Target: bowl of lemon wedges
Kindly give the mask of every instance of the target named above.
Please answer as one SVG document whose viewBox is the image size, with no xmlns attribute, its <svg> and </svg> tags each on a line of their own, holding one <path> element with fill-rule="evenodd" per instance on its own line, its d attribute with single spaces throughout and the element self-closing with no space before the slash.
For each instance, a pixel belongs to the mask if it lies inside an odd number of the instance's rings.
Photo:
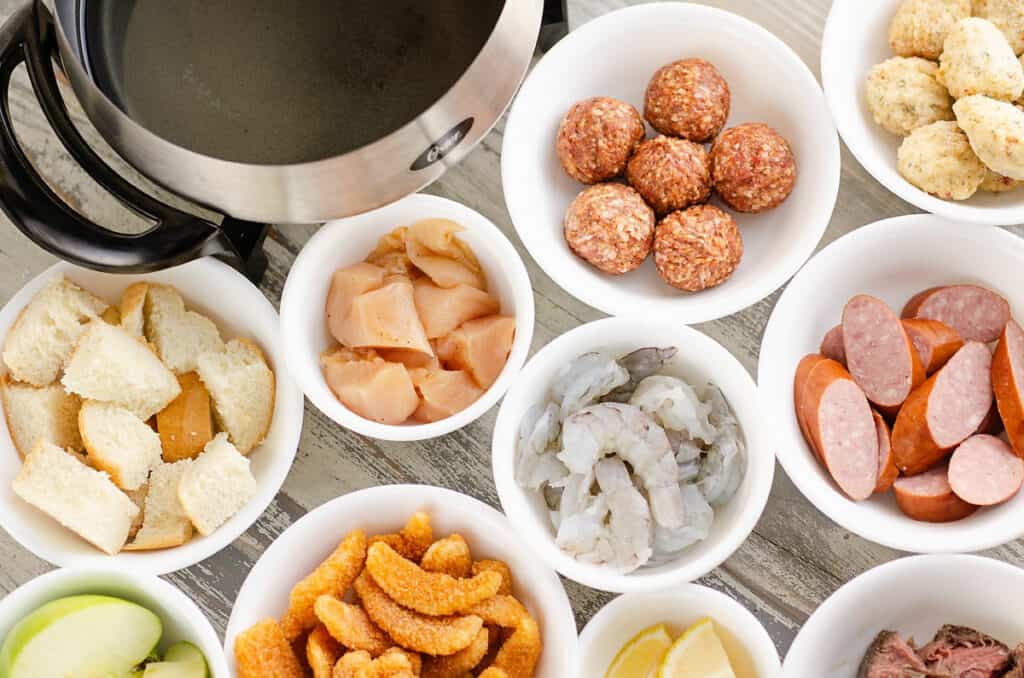
<svg viewBox="0 0 1024 678">
<path fill-rule="evenodd" d="M 653 678 L 778 678 L 781 674 L 781 663 L 777 649 L 765 629 L 753 614 L 724 593 L 697 584 L 687 584 L 671 591 L 654 594 L 628 594 L 613 600 L 594 616 L 581 633 L 575 677 L 630 678 L 638 675 Z"/>
</svg>

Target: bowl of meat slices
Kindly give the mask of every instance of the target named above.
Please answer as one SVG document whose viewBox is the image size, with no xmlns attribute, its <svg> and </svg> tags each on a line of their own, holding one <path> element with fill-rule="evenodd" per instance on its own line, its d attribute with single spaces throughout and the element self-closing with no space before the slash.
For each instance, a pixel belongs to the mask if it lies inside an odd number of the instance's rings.
<svg viewBox="0 0 1024 678">
<path fill-rule="evenodd" d="M 1024 601 L 1024 573 L 1016 566 L 984 557 L 965 555 L 922 555 L 901 558 L 871 569 L 841 587 L 820 606 L 803 625 L 784 661 L 784 675 L 788 677 L 827 675 L 831 678 L 882 678 L 890 676 L 969 676 L 973 678 L 1019 678 L 1024 675 L 1024 625 L 1018 612 Z"/>
<path fill-rule="evenodd" d="M 503 401 L 495 426 L 492 464 L 500 501 L 513 525 L 550 566 L 567 577 L 591 587 L 618 592 L 650 592 L 698 578 L 718 566 L 746 539 L 765 507 L 774 471 L 772 444 L 759 412 L 756 387 L 746 369 L 719 343 L 690 327 L 667 321 L 609 318 L 580 326 L 549 343 L 532 358 Z"/>
<path fill-rule="evenodd" d="M 866 225 L 825 248 L 794 278 L 771 315 L 762 346 L 758 379 L 765 410 L 779 426 L 778 458 L 796 485 L 815 506 L 843 527 L 867 539 L 892 548 L 921 553 L 977 551 L 1006 543 L 1024 534 L 1018 515 L 1024 504 L 1024 446 L 1021 399 L 1024 382 L 1024 332 L 1019 324 L 1024 308 L 1019 282 L 1024 240 L 994 226 L 964 231 L 959 224 L 928 215 L 911 215 Z"/>
</svg>

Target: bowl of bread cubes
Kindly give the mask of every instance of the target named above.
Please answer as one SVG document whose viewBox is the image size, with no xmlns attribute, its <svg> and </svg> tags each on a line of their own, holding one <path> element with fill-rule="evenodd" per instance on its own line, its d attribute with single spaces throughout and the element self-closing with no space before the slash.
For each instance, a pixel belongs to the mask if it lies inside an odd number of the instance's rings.
<svg viewBox="0 0 1024 678">
<path fill-rule="evenodd" d="M 5 416 L 0 420 L 0 526 L 33 554 L 58 566 L 107 565 L 112 560 L 127 571 L 159 575 L 193 565 L 229 545 L 257 520 L 281 487 L 296 453 L 302 424 L 303 397 L 280 367 L 284 364 L 276 312 L 268 300 L 245 277 L 220 261 L 207 257 L 169 270 L 143 275 L 111 275 L 59 263 L 26 285 L 0 312 L 0 401 Z"/>
</svg>

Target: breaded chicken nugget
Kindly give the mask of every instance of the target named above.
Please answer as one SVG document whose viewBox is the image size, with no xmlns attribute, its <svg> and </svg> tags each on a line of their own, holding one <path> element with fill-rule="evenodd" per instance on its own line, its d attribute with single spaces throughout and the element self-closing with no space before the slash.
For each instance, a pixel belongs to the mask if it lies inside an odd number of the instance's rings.
<svg viewBox="0 0 1024 678">
<path fill-rule="evenodd" d="M 1005 37 L 993 24 L 986 20 L 973 17 L 961 21 L 948 33 L 940 60 L 939 77 L 955 99 L 977 94 L 989 96 L 999 100 L 1013 101 L 1019 98 L 1024 90 L 1024 70 Z"/>
<path fill-rule="evenodd" d="M 342 649 L 337 642 L 330 634 L 324 626 L 320 624 L 310 634 L 307 641 L 306 654 L 307 661 L 313 673 L 313 678 L 332 678 L 333 669 L 341 655 Z"/>
<path fill-rule="evenodd" d="M 971 16 L 971 0 L 904 0 L 895 13 L 889 27 L 889 42 L 895 54 L 906 57 L 917 56 L 929 59 L 937 59 L 943 51 L 944 42 L 947 34 L 958 21 Z"/>
<path fill-rule="evenodd" d="M 1024 113 L 1013 105 L 983 96 L 970 96 L 959 100 L 953 107 L 959 126 L 969 139 L 970 145 L 982 163 L 990 169 L 1010 179 L 1024 180 L 1024 142 Z"/>
<path fill-rule="evenodd" d="M 433 543 L 423 557 L 420 564 L 423 569 L 430 572 L 441 573 L 457 578 L 470 577 L 473 563 L 469 546 L 463 537 L 457 533 Z"/>
<path fill-rule="evenodd" d="M 273 619 L 264 619 L 239 635 L 235 641 L 235 653 L 237 665 L 237 678 L 306 678 L 305 670 L 290 645 L 277 621 Z"/>
<path fill-rule="evenodd" d="M 940 121 L 916 129 L 904 139 L 897 152 L 897 165 L 899 173 L 917 188 L 947 200 L 964 200 L 972 196 L 985 178 L 987 170 L 962 128 L 964 122 Z M 954 105 L 955 109 L 968 98 Z"/>
<path fill-rule="evenodd" d="M 1020 55 L 1024 50 L 1024 4 L 1019 0 L 973 0 L 973 15 L 991 21 L 1005 36 L 1015 54 Z"/>
<path fill-rule="evenodd" d="M 939 67 L 934 62 L 916 57 L 894 57 L 872 67 L 865 82 L 866 101 L 875 121 L 887 131 L 902 136 L 910 134 L 916 128 L 941 120 L 953 120 L 952 100 L 947 89 L 938 80 Z"/>
<path fill-rule="evenodd" d="M 484 623 L 480 618 L 472 615 L 460 616 L 429 617 L 403 608 L 385 593 L 368 573 L 363 573 L 355 582 L 354 587 L 368 616 L 398 644 L 406 648 L 434 656 L 454 654 L 471 644 Z"/>
<path fill-rule="evenodd" d="M 492 666 L 488 668 L 480 674 L 478 678 L 510 678 L 509 674 L 500 668 Z"/>
<path fill-rule="evenodd" d="M 467 647 L 452 655 L 440 657 L 428 657 L 424 663 L 422 674 L 423 678 L 461 678 L 478 666 L 487 654 L 490 643 L 490 635 L 488 629 L 483 628 L 478 633 L 471 644 Z"/>
<path fill-rule="evenodd" d="M 318 598 L 315 604 L 315 614 L 333 638 L 348 649 L 366 651 L 374 657 L 380 655 L 393 645 L 391 639 L 373 623 L 362 608 L 325 595 Z"/>
<path fill-rule="evenodd" d="M 366 554 L 367 540 L 365 533 L 360 530 L 355 530 L 347 535 L 332 554 L 308 576 L 291 589 L 289 608 L 280 622 L 286 637 L 290 640 L 297 638 L 304 631 L 314 628 L 318 624 L 314 609 L 315 601 L 322 595 L 331 595 L 343 597 L 363 568 Z"/>
<path fill-rule="evenodd" d="M 502 584 L 498 591 L 498 595 L 511 595 L 513 587 L 513 579 L 510 567 L 504 561 L 484 559 L 473 563 L 472 568 L 472 574 L 475 575 L 485 571 L 494 571 L 501 575 L 502 579 Z"/>
<path fill-rule="evenodd" d="M 492 666 L 503 670 L 511 678 L 531 678 L 534 674 L 543 647 L 539 628 L 535 620 L 531 616 L 527 615 L 521 619 L 516 629 L 501 647 L 496 656 Z"/>
<path fill-rule="evenodd" d="M 335 666 L 333 671 L 332 678 L 358 678 L 362 675 L 362 671 L 372 665 L 373 659 L 366 651 L 350 651 L 341 657 Z"/>
<path fill-rule="evenodd" d="M 454 614 L 494 596 L 502 585 L 502 577 L 496 572 L 485 571 L 469 579 L 458 579 L 442 573 L 428 572 L 415 563 L 404 558 L 384 542 L 371 545 L 367 552 L 366 569 L 380 587 L 393 599 L 401 605 L 424 614 L 438 616 Z"/>
<path fill-rule="evenodd" d="M 370 544 L 381 542 L 386 543 L 403 556 L 416 562 L 420 561 L 433 542 L 433 533 L 429 516 L 422 512 L 417 512 L 411 516 L 407 523 L 398 534 L 378 535 L 370 539 Z"/>
</svg>

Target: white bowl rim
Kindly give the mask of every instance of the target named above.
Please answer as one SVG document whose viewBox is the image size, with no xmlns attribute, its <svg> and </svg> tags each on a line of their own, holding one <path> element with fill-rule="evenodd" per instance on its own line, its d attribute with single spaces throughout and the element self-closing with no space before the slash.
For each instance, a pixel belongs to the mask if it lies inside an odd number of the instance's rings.
<svg viewBox="0 0 1024 678">
<path fill-rule="evenodd" d="M 830 485 L 794 471 L 793 463 L 797 455 L 809 454 L 805 445 L 793 446 L 783 445 L 781 439 L 777 443 L 776 454 L 779 462 L 792 482 L 811 504 L 839 526 L 867 540 L 889 548 L 921 554 L 938 554 L 980 551 L 1005 544 L 1024 535 L 1024 522 L 1011 532 L 975 530 L 952 545 L 938 542 L 928 534 L 918 536 L 902 533 L 897 537 L 891 537 L 886 530 L 877 530 L 869 521 L 859 520 L 852 514 L 857 504 L 848 500 Z M 876 238 L 876 234 L 902 228 L 933 229 L 941 228 L 958 229 L 960 234 L 968 233 L 972 239 L 986 237 L 998 242 L 1001 248 L 1018 251 L 1024 262 L 1024 239 L 996 226 L 972 226 L 932 214 L 912 214 L 887 218 L 864 225 L 836 239 L 816 254 L 805 266 L 797 276 L 825 265 L 832 259 L 840 257 L 845 246 Z M 758 380 L 764 412 L 775 412 L 778 400 L 762 386 L 766 380 L 766 362 L 759 361 Z M 782 331 L 775 328 L 776 313 L 774 309 L 762 335 L 761 353 L 763 357 L 765 346 L 771 348 L 777 340 L 774 336 Z M 776 310 L 785 303 L 793 288 L 791 284 L 782 294 L 776 304 Z M 792 407 L 789 400 L 784 407 Z"/>
<path fill-rule="evenodd" d="M 312 404 L 327 417 L 344 428 L 379 440 L 405 442 L 432 439 L 452 432 L 470 424 L 482 416 L 502 398 L 526 360 L 532 340 L 535 320 L 535 308 L 532 285 L 525 265 L 512 243 L 490 219 L 466 205 L 450 199 L 425 193 L 414 193 L 400 200 L 373 211 L 326 223 L 311 237 L 294 261 L 284 286 L 281 299 L 281 332 L 290 372 Z M 503 371 L 496 382 L 472 405 L 448 418 L 426 424 L 389 425 L 371 421 L 352 412 L 333 397 L 329 400 L 322 399 L 310 385 L 313 375 L 300 364 L 299 352 L 289 347 L 301 346 L 301 323 L 292 321 L 303 301 L 302 292 L 294 283 L 292 272 L 303 266 L 306 253 L 321 248 L 332 248 L 335 235 L 346 228 L 348 220 L 365 218 L 378 214 L 385 216 L 391 211 L 403 209 L 409 205 L 415 205 L 426 212 L 439 207 L 456 208 L 471 215 L 474 220 L 472 224 L 459 223 L 466 228 L 482 232 L 494 248 L 500 251 L 506 265 L 500 274 L 508 276 L 516 298 L 516 331 L 512 349 Z M 314 377 L 323 380 L 322 371 Z"/>
<path fill-rule="evenodd" d="M 756 663 L 762 663 L 755 658 L 763 658 L 776 672 L 781 671 L 782 664 L 778 650 L 761 621 L 742 603 L 719 590 L 700 584 L 691 582 L 679 585 L 671 590 L 645 593 L 628 593 L 617 597 L 602 607 L 586 624 L 580 634 L 580 656 L 597 641 L 595 637 L 613 620 L 633 608 L 642 608 L 649 599 L 680 601 L 698 599 L 709 607 L 700 609 L 698 616 L 710 618 L 717 623 L 715 610 L 726 609 L 740 617 L 750 629 L 757 629 L 749 639 L 736 637 L 738 641 L 749 640 L 756 642 L 756 647 L 745 642 L 741 645 Z M 581 668 L 577 668 L 576 675 L 580 678 L 584 678 Z M 775 678 L 771 675 L 760 678 Z M 664 620 L 668 625 L 672 620 Z M 622 639 L 624 643 L 630 639 Z"/>
<path fill-rule="evenodd" d="M 804 631 L 812 626 L 833 607 L 839 606 L 849 608 L 851 602 L 863 598 L 862 592 L 870 591 L 876 588 L 877 583 L 894 576 L 925 567 L 931 567 L 936 570 L 955 571 L 970 571 L 979 575 L 981 571 L 1001 571 L 1019 578 L 1024 574 L 1019 568 L 1009 563 L 978 555 L 966 554 L 920 554 L 900 557 L 872 568 L 860 574 L 841 586 L 818 606 L 803 625 L 791 645 L 784 662 L 784 672 L 791 657 L 801 654 L 808 635 Z"/>
<path fill-rule="evenodd" d="M 93 578 L 100 578 L 123 581 L 130 587 L 149 592 L 155 597 L 177 608 L 175 612 L 182 613 L 189 618 L 179 621 L 189 623 L 201 639 L 210 675 L 214 678 L 227 678 L 230 674 L 219 638 L 210 621 L 194 601 L 179 588 L 155 575 L 137 572 L 125 571 L 115 567 L 90 565 L 52 570 L 29 580 L 5 596 L 0 601 L 0 608 L 35 605 L 35 600 L 46 598 L 48 602 L 57 599 L 47 597 L 46 591 L 62 584 Z M 86 595 L 90 587 L 83 584 L 83 593 L 74 595 Z M 217 654 L 210 657 L 211 650 Z"/>
<path fill-rule="evenodd" d="M 431 496 L 440 501 L 455 502 L 472 510 L 471 515 L 468 511 L 466 520 L 482 523 L 497 531 L 507 533 L 513 541 L 523 541 L 506 516 L 491 506 L 471 496 L 450 489 L 422 484 L 393 484 L 367 487 L 337 497 L 308 512 L 292 524 L 270 544 L 250 570 L 237 595 L 225 631 L 223 648 L 227 655 L 232 654 L 234 641 L 244 629 L 238 627 L 243 623 L 236 614 L 240 601 L 260 593 L 253 589 L 257 576 L 262 574 L 262 570 L 270 567 L 278 552 L 286 552 L 289 546 L 286 536 L 288 532 L 305 525 L 323 521 L 334 512 L 345 510 L 345 505 L 364 500 L 369 495 L 375 495 L 384 506 L 392 496 L 405 496 L 414 493 Z M 571 630 L 572 647 L 566 649 L 576 652 L 578 640 L 574 612 L 564 587 L 555 572 L 545 566 L 543 577 L 551 590 L 560 592 L 559 600 L 550 602 L 544 611 L 544 615 L 553 619 L 554 623 Z M 533 588 L 535 584 L 525 584 L 520 573 L 520 587 Z M 357 529 L 359 525 L 341 526 L 340 530 Z M 282 584 L 289 588 L 297 582 Z"/>
<path fill-rule="evenodd" d="M 516 531 L 549 566 L 570 580 L 598 590 L 619 593 L 644 593 L 661 590 L 698 579 L 718 567 L 747 540 L 766 508 L 775 472 L 774 458 L 775 438 L 763 418 L 741 424 L 747 445 L 747 476 L 752 484 L 751 496 L 733 528 L 719 544 L 701 559 L 680 564 L 670 570 L 637 577 L 633 573 L 619 574 L 601 566 L 580 562 L 559 549 L 550 535 L 523 529 L 522 513 L 519 498 L 527 494 L 514 480 L 516 445 L 514 440 L 506 446 L 498 441 L 500 435 L 518 432 L 519 423 L 510 421 L 511 414 L 503 402 L 494 425 L 492 448 L 492 473 L 501 505 Z M 707 335 L 689 326 L 674 321 L 630 318 L 619 316 L 585 323 L 553 339 L 531 358 L 513 389 L 524 389 L 538 357 L 576 343 L 580 338 L 599 335 L 606 329 L 617 327 L 655 326 L 679 334 L 679 347 L 688 346 L 696 353 L 715 356 L 716 360 L 706 361 L 719 369 L 731 370 L 757 400 L 757 386 L 747 370 L 726 348 Z M 760 448 L 765 458 L 763 474 L 752 476 L 752 451 Z M 678 561 L 687 559 L 684 551 Z M 583 342 L 581 352 L 590 345 Z M 510 449 L 512 458 L 504 453 Z"/>
<path fill-rule="evenodd" d="M 831 47 L 836 43 L 835 34 L 848 30 L 847 25 L 840 20 L 839 14 L 848 4 L 860 4 L 858 0 L 834 0 L 829 12 L 822 35 L 820 58 L 820 69 L 823 88 L 834 123 L 847 147 L 861 166 L 877 181 L 898 197 L 926 212 L 968 224 L 1006 226 L 1024 222 L 1024 202 L 1017 206 L 982 207 L 960 202 L 940 199 L 917 188 L 897 173 L 893 174 L 879 170 L 864 151 L 863 142 L 850 126 L 849 115 L 864 115 L 863 111 L 846 112 L 837 100 L 839 86 L 834 79 L 836 73 L 850 67 L 846 55 Z"/>
<path fill-rule="evenodd" d="M 823 183 L 822 190 L 832 196 L 829 214 L 812 232 L 805 230 L 798 242 L 794 242 L 787 265 L 780 268 L 777 274 L 761 285 L 733 295 L 731 303 L 720 304 L 715 310 L 688 310 L 684 307 L 672 310 L 673 316 L 682 323 L 695 324 L 715 320 L 745 309 L 769 296 L 793 276 L 813 253 L 828 227 L 838 199 L 841 175 L 841 149 L 834 122 L 831 118 L 827 122 L 831 129 L 829 153 L 831 157 L 829 176 L 817 178 Z M 616 9 L 593 19 L 573 31 L 550 50 L 532 67 L 521 88 L 526 89 L 533 75 L 572 49 L 573 39 L 581 35 L 585 36 L 615 22 L 625 13 L 658 15 L 663 12 L 692 13 L 720 21 L 731 21 L 747 30 L 757 31 L 766 40 L 775 45 L 793 69 L 794 76 L 802 79 L 824 99 L 821 86 L 810 69 L 789 45 L 762 26 L 740 15 L 715 7 L 687 2 L 667 2 L 662 0 Z M 609 303 L 585 287 L 576 286 L 568 273 L 562 271 L 546 248 L 541 247 L 533 238 L 523 237 L 519 224 L 529 224 L 519 208 L 521 202 L 516 198 L 518 187 L 516 183 L 502 180 L 505 202 L 513 224 L 531 256 L 548 276 L 567 293 L 595 309 L 611 315 L 641 316 L 651 311 L 664 310 L 657 304 L 651 308 L 641 299 L 636 299 L 637 305 L 627 309 Z M 518 95 L 510 108 L 505 130 L 506 137 L 521 124 L 530 124 L 518 112 L 521 107 Z M 503 153 L 501 160 L 502 177 L 509 175 L 510 154 Z"/>
<path fill-rule="evenodd" d="M 189 268 L 200 270 L 207 269 L 212 276 L 232 277 L 238 282 L 249 286 L 254 296 L 246 303 L 257 304 L 275 334 L 278 356 L 261 342 L 261 348 L 274 363 L 276 409 L 271 428 L 281 427 L 288 442 L 283 450 L 253 450 L 258 454 L 273 454 L 275 459 L 269 470 L 256 479 L 259 487 L 255 496 L 230 520 L 209 536 L 195 538 L 182 546 L 162 550 L 120 553 L 110 556 L 98 550 L 85 556 L 69 556 L 58 546 L 52 546 L 47 539 L 14 521 L 6 512 L 0 512 L 0 525 L 19 545 L 43 560 L 60 567 L 103 567 L 106 562 L 115 563 L 126 572 L 160 575 L 177 571 L 199 563 L 228 547 L 258 521 L 280 490 L 290 470 L 299 446 L 304 416 L 304 402 L 302 394 L 290 378 L 282 354 L 276 311 L 263 293 L 239 272 L 225 263 L 212 257 L 203 257 L 160 272 L 139 275 L 145 279 L 163 272 Z M 91 275 L 114 276 L 81 268 L 71 263 L 62 261 L 56 263 L 32 279 L 17 292 L 0 311 L 0 321 L 19 312 L 25 290 L 41 288 L 49 278 L 59 273 L 74 277 L 76 272 L 85 272 Z M 187 304 L 193 295 L 184 292 Z M 9 444 L 11 454 L 15 454 L 13 444 Z M 234 520 L 240 516 L 250 516 L 243 520 Z"/>
</svg>

